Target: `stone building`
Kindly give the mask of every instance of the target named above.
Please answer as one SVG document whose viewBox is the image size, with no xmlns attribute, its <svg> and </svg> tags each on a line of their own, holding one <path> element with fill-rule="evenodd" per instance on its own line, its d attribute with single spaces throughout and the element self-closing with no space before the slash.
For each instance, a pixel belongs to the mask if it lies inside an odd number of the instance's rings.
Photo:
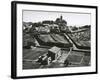
<svg viewBox="0 0 100 80">
<path fill-rule="evenodd" d="M 50 56 L 52 61 L 55 60 L 59 59 L 61 56 L 61 48 L 55 46 L 53 47 L 52 48 L 48 50 L 48 53 L 47 55 L 49 58 Z"/>
</svg>

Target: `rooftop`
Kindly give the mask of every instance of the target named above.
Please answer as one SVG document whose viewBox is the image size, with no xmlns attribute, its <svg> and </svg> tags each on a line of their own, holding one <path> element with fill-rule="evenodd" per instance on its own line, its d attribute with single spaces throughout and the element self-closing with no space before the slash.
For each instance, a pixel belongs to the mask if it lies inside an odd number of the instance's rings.
<svg viewBox="0 0 100 80">
<path fill-rule="evenodd" d="M 62 49 L 60 48 L 55 46 L 50 49 L 48 50 L 54 53 L 56 53 Z"/>
</svg>

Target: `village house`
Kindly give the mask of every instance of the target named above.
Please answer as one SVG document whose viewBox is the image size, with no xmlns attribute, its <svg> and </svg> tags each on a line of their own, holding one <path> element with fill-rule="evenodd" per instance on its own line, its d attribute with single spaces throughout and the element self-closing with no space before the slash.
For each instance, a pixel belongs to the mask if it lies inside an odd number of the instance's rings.
<svg viewBox="0 0 100 80">
<path fill-rule="evenodd" d="M 55 46 L 53 47 L 52 48 L 48 50 L 48 55 L 47 53 L 48 57 L 51 57 L 52 62 L 54 60 L 55 61 L 61 57 L 61 48 Z"/>
<path fill-rule="evenodd" d="M 35 27 L 36 31 L 40 32 L 41 33 L 49 33 L 50 31 L 49 27 L 47 26 L 38 26 L 40 27 Z"/>
</svg>

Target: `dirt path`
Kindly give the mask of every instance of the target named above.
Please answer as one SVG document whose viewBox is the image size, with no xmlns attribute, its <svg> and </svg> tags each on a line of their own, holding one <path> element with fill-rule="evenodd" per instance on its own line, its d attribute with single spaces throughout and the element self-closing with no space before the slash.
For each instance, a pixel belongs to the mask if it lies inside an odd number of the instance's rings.
<svg viewBox="0 0 100 80">
<path fill-rule="evenodd" d="M 59 60 L 57 61 L 60 63 L 64 63 L 64 62 L 70 54 L 72 50 L 72 48 L 69 49 L 71 50 L 67 53 L 63 53 Z"/>
</svg>

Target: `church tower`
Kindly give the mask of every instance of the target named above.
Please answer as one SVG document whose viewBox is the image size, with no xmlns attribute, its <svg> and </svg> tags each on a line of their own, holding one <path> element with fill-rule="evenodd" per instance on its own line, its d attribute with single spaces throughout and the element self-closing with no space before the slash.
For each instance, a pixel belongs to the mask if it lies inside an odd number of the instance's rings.
<svg viewBox="0 0 100 80">
<path fill-rule="evenodd" d="M 63 20 L 63 16 L 61 14 L 60 18 L 61 22 Z"/>
</svg>

